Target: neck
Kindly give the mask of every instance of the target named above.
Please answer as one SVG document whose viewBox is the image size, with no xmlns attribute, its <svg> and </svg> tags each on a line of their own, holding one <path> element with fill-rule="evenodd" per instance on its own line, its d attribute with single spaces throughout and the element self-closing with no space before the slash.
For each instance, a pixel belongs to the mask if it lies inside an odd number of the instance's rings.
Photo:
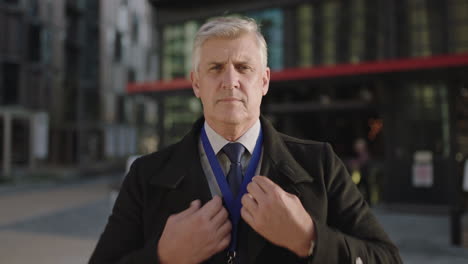
<svg viewBox="0 0 468 264">
<path fill-rule="evenodd" d="M 254 125 L 257 120 L 255 118 L 254 120 L 247 122 L 239 124 L 237 123 L 224 123 L 214 122 L 210 120 L 206 120 L 206 121 L 211 128 L 217 133 L 227 140 L 233 142 L 237 140 L 243 135 Z"/>
</svg>

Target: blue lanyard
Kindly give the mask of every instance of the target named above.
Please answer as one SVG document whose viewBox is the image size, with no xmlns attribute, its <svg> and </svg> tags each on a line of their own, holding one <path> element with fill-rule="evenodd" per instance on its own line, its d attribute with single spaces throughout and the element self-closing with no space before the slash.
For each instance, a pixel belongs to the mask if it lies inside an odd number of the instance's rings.
<svg viewBox="0 0 468 264">
<path fill-rule="evenodd" d="M 237 244 L 238 223 L 240 219 L 241 199 L 244 194 L 247 193 L 247 186 L 251 181 L 254 175 L 260 160 L 263 138 L 262 130 L 260 129 L 259 135 L 253 152 L 246 171 L 236 199 L 231 192 L 225 176 L 206 134 L 204 127 L 202 127 L 201 138 L 204 150 L 206 154 L 212 170 L 222 193 L 224 201 L 229 212 L 232 224 L 232 229 L 231 240 L 229 248 L 230 253 L 235 255 Z"/>
</svg>

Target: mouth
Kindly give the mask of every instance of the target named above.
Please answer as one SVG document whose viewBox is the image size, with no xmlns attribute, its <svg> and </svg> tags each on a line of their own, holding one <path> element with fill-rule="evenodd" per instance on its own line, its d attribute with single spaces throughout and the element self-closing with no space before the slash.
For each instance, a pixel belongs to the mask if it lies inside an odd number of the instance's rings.
<svg viewBox="0 0 468 264">
<path fill-rule="evenodd" d="M 234 97 L 228 97 L 220 99 L 219 98 L 218 102 L 225 103 L 241 102 L 242 102 L 242 100 Z"/>
</svg>

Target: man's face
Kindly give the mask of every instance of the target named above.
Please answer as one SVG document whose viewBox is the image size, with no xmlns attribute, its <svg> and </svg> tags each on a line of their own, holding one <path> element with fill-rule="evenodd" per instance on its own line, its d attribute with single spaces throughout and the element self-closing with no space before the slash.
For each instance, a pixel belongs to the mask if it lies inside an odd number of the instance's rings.
<svg viewBox="0 0 468 264">
<path fill-rule="evenodd" d="M 261 60 L 260 50 L 256 43 L 255 36 L 251 34 L 245 34 L 236 39 L 218 38 L 206 40 L 200 49 L 200 61 L 198 67 L 198 72 L 192 72 L 191 76 L 193 89 L 196 96 L 201 99 L 203 106 L 205 119 L 209 122 L 226 125 L 250 124 L 260 116 L 260 106 L 262 98 L 267 93 L 269 84 L 270 72 L 268 68 L 263 67 Z"/>
</svg>

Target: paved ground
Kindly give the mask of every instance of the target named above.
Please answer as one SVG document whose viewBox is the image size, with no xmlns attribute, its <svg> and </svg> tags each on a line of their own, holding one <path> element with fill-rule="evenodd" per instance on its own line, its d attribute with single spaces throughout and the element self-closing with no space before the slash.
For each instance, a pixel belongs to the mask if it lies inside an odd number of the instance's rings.
<svg viewBox="0 0 468 264">
<path fill-rule="evenodd" d="M 398 213 L 380 209 L 374 210 L 385 229 L 399 248 L 404 263 L 413 264 L 417 264 L 421 263 L 428 264 L 464 264 L 468 263 L 468 249 L 450 246 L 450 235 L 449 217 L 445 215 L 437 215 Z"/>
<path fill-rule="evenodd" d="M 92 251 L 109 214 L 108 181 L 99 180 L 82 184 L 76 184 L 59 187 L 55 186 L 40 186 L 37 191 L 33 188 L 15 188 L 14 192 L 2 187 L 0 194 L 0 206 L 1 210 L 0 219 L 0 263 L 17 264 L 33 263 L 42 264 L 49 264 L 62 263 L 71 264 L 86 263 Z"/>
<path fill-rule="evenodd" d="M 58 186 L 52 185 L 48 186 L 13 188 L 0 187 L 0 242 L 0 263 L 17 264 L 31 263 L 42 264 L 49 264 L 62 263 L 71 264 L 86 263 L 104 226 L 110 210 L 108 193 L 109 179 L 102 179 L 94 181 Z M 468 250 L 449 246 L 449 220 L 447 216 L 441 215 L 423 215 L 403 213 L 398 213 L 383 209 L 375 209 L 376 213 L 389 234 L 399 247 L 405 263 L 414 264 L 418 263 L 433 264 L 446 263 L 455 264 L 468 263 Z"/>
</svg>

